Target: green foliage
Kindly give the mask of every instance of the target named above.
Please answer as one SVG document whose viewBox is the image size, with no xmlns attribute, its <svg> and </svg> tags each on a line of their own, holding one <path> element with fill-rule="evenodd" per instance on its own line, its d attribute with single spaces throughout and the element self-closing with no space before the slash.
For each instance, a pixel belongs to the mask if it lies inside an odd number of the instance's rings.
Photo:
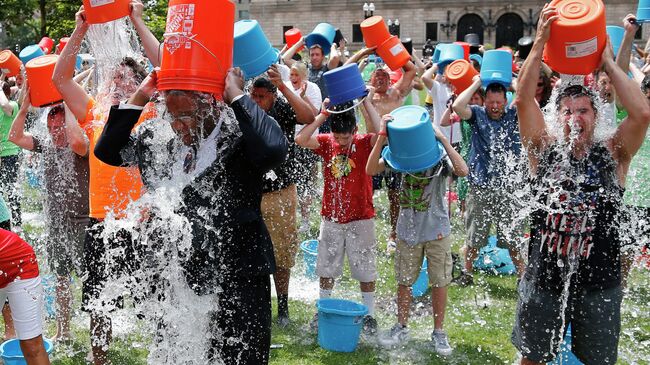
<svg viewBox="0 0 650 365">
<path fill-rule="evenodd" d="M 144 19 L 147 25 L 150 29 L 157 39 L 162 41 L 166 23 L 167 10 L 168 0 L 150 0 L 145 2 L 145 10 Z"/>
</svg>

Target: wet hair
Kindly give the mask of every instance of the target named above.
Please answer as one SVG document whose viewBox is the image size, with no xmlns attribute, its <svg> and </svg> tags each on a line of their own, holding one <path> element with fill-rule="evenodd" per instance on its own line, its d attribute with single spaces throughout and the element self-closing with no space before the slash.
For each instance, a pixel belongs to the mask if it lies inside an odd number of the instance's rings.
<svg viewBox="0 0 650 365">
<path fill-rule="evenodd" d="M 330 115 L 330 119 L 331 129 L 333 133 L 353 133 L 355 130 L 357 124 L 354 109 L 352 109 L 345 112 Z M 353 103 L 350 102 L 335 106 L 331 106 L 330 109 L 335 111 L 347 109 L 351 107 Z"/>
<path fill-rule="evenodd" d="M 570 85 L 560 91 L 557 97 L 556 102 L 556 108 L 559 110 L 561 107 L 561 103 L 565 98 L 569 98 L 574 99 L 580 97 L 588 97 L 590 101 L 591 107 L 597 115 L 597 111 L 595 103 L 596 96 L 592 90 L 584 86 L 580 85 Z"/>
<path fill-rule="evenodd" d="M 542 80 L 543 86 L 540 103 L 539 103 L 541 108 L 545 107 L 548 102 L 550 99 L 553 89 L 551 79 L 545 72 L 541 71 L 540 72 L 540 76 Z"/>
<path fill-rule="evenodd" d="M 317 44 L 315 44 L 310 47 L 309 46 L 309 51 L 316 49 L 322 50 L 321 51 L 322 55 L 325 56 L 324 51 L 321 45 Z"/>
<path fill-rule="evenodd" d="M 10 97 L 11 93 L 11 87 L 8 83 L 4 82 L 2 84 L 2 90 L 8 99 Z"/>
<path fill-rule="evenodd" d="M 264 77 L 260 77 L 255 80 L 253 84 L 253 88 L 260 88 L 265 89 L 270 92 L 272 93 L 276 93 L 277 91 L 277 87 L 268 79 Z"/>
<path fill-rule="evenodd" d="M 485 94 L 490 93 L 488 92 L 495 93 L 502 93 L 505 99 L 506 97 L 507 99 L 507 92 L 506 87 L 499 83 L 491 83 L 486 87 Z"/>
<path fill-rule="evenodd" d="M 53 118 L 59 114 L 64 113 L 64 108 L 63 104 L 58 104 L 50 109 L 47 116 L 48 120 L 52 118 Z"/>
<path fill-rule="evenodd" d="M 292 70 L 296 70 L 302 79 L 307 79 L 307 69 L 306 65 L 302 62 L 295 62 L 291 67 Z"/>
<path fill-rule="evenodd" d="M 120 66 L 124 66 L 130 68 L 133 72 L 135 76 L 137 83 L 140 84 L 144 80 L 147 75 L 147 72 L 144 67 L 133 58 L 126 56 L 128 57 L 124 57 L 120 63 Z"/>
<path fill-rule="evenodd" d="M 641 85 L 640 85 L 642 92 L 646 93 L 649 89 L 650 91 L 650 75 L 646 75 L 641 82 Z"/>
</svg>

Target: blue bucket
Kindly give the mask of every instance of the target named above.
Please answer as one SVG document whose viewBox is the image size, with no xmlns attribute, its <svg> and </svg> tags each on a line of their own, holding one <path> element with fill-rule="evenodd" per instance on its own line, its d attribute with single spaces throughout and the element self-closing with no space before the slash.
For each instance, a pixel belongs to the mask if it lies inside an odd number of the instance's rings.
<svg viewBox="0 0 650 365">
<path fill-rule="evenodd" d="M 258 22 L 255 20 L 240 20 L 234 24 L 234 34 L 233 63 L 234 67 L 239 67 L 244 73 L 245 79 L 250 79 L 259 75 L 267 71 L 270 66 L 278 61 L 279 57 L 279 50 L 273 48 Z"/>
<path fill-rule="evenodd" d="M 440 51 L 437 63 L 439 68 L 439 72 L 444 72 L 444 68 L 449 64 L 454 61 L 460 59 L 464 59 L 464 50 L 462 46 L 457 44 L 444 44 Z M 436 48 L 440 47 L 440 44 Z"/>
<path fill-rule="evenodd" d="M 441 51 L 447 44 L 443 43 L 439 43 L 441 44 L 436 45 L 432 57 L 432 62 L 434 63 L 438 63 L 440 56 Z"/>
<path fill-rule="evenodd" d="M 331 47 L 335 37 L 336 33 L 335 27 L 330 24 L 326 23 L 319 23 L 309 35 L 305 39 L 305 43 L 308 49 L 315 45 L 319 45 L 322 49 L 324 55 L 328 55 L 330 53 Z"/>
<path fill-rule="evenodd" d="M 512 82 L 512 55 L 510 52 L 503 50 L 489 50 L 484 53 L 483 58 L 480 75 L 483 86 L 486 87 L 490 84 L 495 83 L 503 84 L 506 89 L 509 88 Z"/>
<path fill-rule="evenodd" d="M 305 276 L 310 279 L 317 279 L 316 266 L 318 250 L 318 240 L 308 240 L 301 243 L 300 247 L 303 254 L 303 260 L 305 264 Z"/>
<path fill-rule="evenodd" d="M 43 289 L 45 300 L 44 299 L 45 304 L 46 314 L 48 318 L 55 318 L 56 314 L 56 290 L 57 280 L 54 275 L 47 275 L 42 277 L 42 281 Z"/>
<path fill-rule="evenodd" d="M 44 53 L 42 49 L 38 45 L 34 44 L 26 47 L 19 52 L 19 57 L 21 61 L 25 64 L 31 60 L 40 56 L 44 55 Z"/>
<path fill-rule="evenodd" d="M 571 328 L 569 324 L 566 332 L 564 340 L 560 348 L 560 352 L 554 361 L 548 363 L 548 365 L 584 365 L 573 353 L 571 349 L 572 347 L 571 343 L 572 341 Z"/>
<path fill-rule="evenodd" d="M 412 286 L 412 295 L 415 297 L 419 297 L 423 296 L 426 292 L 429 285 L 427 267 L 427 260 L 425 256 L 420 273 L 416 281 Z"/>
<path fill-rule="evenodd" d="M 476 60 L 481 67 L 482 65 L 483 59 L 481 55 L 477 54 L 470 54 L 469 58 L 471 59 L 469 60 Z"/>
<path fill-rule="evenodd" d="M 22 351 L 20 347 L 20 341 L 17 339 L 12 339 L 7 341 L 6 341 L 0 345 L 0 357 L 3 361 L 5 365 L 25 365 L 27 364 L 24 358 Z M 44 339 L 44 343 L 45 349 L 48 355 L 53 351 L 53 342 L 47 339 Z"/>
<path fill-rule="evenodd" d="M 637 9 L 636 18 L 638 23 L 650 22 L 650 0 L 639 0 Z"/>
<path fill-rule="evenodd" d="M 617 55 L 624 37 L 625 29 L 619 26 L 607 26 L 606 31 L 610 39 L 613 48 L 614 56 L 615 58 Z"/>
<path fill-rule="evenodd" d="M 324 349 L 339 352 L 353 352 L 358 344 L 362 326 L 363 318 L 368 312 L 367 307 L 361 304 L 348 300 L 327 298 L 329 299 L 319 299 L 316 304 L 318 309 L 318 344 Z"/>
<path fill-rule="evenodd" d="M 329 95 L 330 100 L 332 105 L 339 105 L 367 95 L 368 91 L 365 84 L 357 64 L 353 63 L 348 65 L 336 68 L 336 69 L 325 72 L 323 76 Z"/>
<path fill-rule="evenodd" d="M 514 265 L 507 249 L 497 247 L 497 238 L 494 236 L 490 236 L 486 246 L 482 247 L 479 251 L 477 259 L 473 262 L 473 267 L 479 270 L 496 274 L 507 275 L 516 274 L 516 269 Z"/>
<path fill-rule="evenodd" d="M 390 113 L 395 119 L 387 125 L 389 145 L 382 150 L 382 156 L 389 166 L 397 171 L 413 173 L 423 171 L 435 165 L 443 158 L 444 148 L 440 142 L 436 139 L 432 124 L 427 110 L 420 106 L 410 105 L 395 109 Z"/>
</svg>

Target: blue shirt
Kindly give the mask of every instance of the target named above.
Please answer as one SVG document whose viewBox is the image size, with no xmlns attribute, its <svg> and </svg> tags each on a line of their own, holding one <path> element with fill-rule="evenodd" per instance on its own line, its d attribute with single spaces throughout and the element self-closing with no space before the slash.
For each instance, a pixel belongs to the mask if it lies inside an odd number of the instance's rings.
<svg viewBox="0 0 650 365">
<path fill-rule="evenodd" d="M 471 144 L 468 161 L 469 173 L 468 179 L 471 185 L 483 187 L 497 187 L 505 182 L 509 181 L 509 173 L 521 171 L 521 144 L 516 109 L 512 107 L 506 107 L 504 115 L 498 120 L 493 120 L 489 118 L 484 107 L 471 105 L 472 116 L 467 121 L 471 128 Z"/>
</svg>

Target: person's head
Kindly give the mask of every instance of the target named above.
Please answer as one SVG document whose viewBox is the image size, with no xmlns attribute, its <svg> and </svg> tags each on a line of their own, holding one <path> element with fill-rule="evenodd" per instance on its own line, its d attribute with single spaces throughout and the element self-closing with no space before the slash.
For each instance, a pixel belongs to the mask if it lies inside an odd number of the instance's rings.
<svg viewBox="0 0 650 365">
<path fill-rule="evenodd" d="M 649 105 L 650 103 L 650 75 L 646 75 L 642 81 L 640 86 L 643 93 L 646 97 L 648 101 Z"/>
<path fill-rule="evenodd" d="M 387 92 L 390 86 L 390 75 L 387 70 L 381 67 L 377 67 L 371 75 L 371 81 L 370 79 L 371 84 L 375 89 L 375 93 L 383 94 Z"/>
<path fill-rule="evenodd" d="M 63 105 L 59 104 L 51 108 L 47 116 L 47 128 L 54 146 L 61 148 L 67 146 L 67 140 L 65 130 L 65 111 Z"/>
<path fill-rule="evenodd" d="M 599 93 L 600 98 L 607 103 L 613 103 L 615 96 L 615 92 L 609 76 L 606 71 L 602 70 L 596 71 L 595 78 L 596 83 L 596 87 Z"/>
<path fill-rule="evenodd" d="M 569 138 L 572 133 L 576 136 L 575 145 L 581 147 L 589 145 L 592 141 L 596 125 L 597 111 L 595 104 L 596 95 L 589 89 L 581 85 L 572 85 L 563 89 L 559 94 L 556 100 L 556 105 L 562 125 L 565 138 Z"/>
<path fill-rule="evenodd" d="M 209 129 L 215 125 L 219 113 L 214 98 L 211 94 L 193 91 L 173 90 L 164 92 L 165 101 L 172 129 L 185 145 L 195 145 L 201 137 L 207 137 Z"/>
<path fill-rule="evenodd" d="M 258 105 L 261 108 L 266 112 L 269 112 L 277 99 L 277 89 L 275 85 L 268 79 L 264 77 L 260 77 L 255 80 L 252 87 L 251 92 L 251 97 Z"/>
<path fill-rule="evenodd" d="M 472 96 L 469 103 L 471 105 L 483 106 L 485 98 L 484 94 L 483 89 L 479 88 Z"/>
<path fill-rule="evenodd" d="M 506 89 L 502 84 L 496 83 L 492 83 L 487 86 L 485 96 L 485 106 L 486 112 L 489 118 L 493 120 L 498 120 L 504 115 L 507 102 Z"/>
<path fill-rule="evenodd" d="M 303 81 L 307 80 L 307 69 L 305 64 L 301 62 L 296 62 L 291 66 L 290 73 L 290 79 L 291 83 L 295 86 L 300 85 Z"/>
<path fill-rule="evenodd" d="M 6 97 L 9 98 L 10 98 L 11 94 L 11 86 L 6 82 L 2 82 L 2 90 Z"/>
<path fill-rule="evenodd" d="M 320 68 L 322 66 L 324 59 L 324 54 L 323 50 L 320 45 L 316 44 L 317 45 L 312 45 L 309 49 L 310 62 L 312 66 L 316 68 Z"/>
<path fill-rule="evenodd" d="M 23 85 L 24 81 L 24 76 L 22 72 L 19 72 L 15 77 L 15 85 L 20 88 Z"/>
<path fill-rule="evenodd" d="M 123 100 L 129 97 L 135 92 L 140 84 L 145 78 L 148 75 L 146 71 L 137 61 L 130 57 L 124 57 L 113 74 L 111 93 L 112 104 L 117 105 Z"/>
<path fill-rule="evenodd" d="M 353 110 L 349 110 L 343 113 L 331 114 L 330 119 L 330 123 L 333 136 L 341 148 L 347 148 L 351 145 L 354 135 L 357 130 L 356 118 Z M 341 110 L 349 108 L 351 104 L 348 103 L 337 106 L 331 108 L 334 110 Z"/>
</svg>

